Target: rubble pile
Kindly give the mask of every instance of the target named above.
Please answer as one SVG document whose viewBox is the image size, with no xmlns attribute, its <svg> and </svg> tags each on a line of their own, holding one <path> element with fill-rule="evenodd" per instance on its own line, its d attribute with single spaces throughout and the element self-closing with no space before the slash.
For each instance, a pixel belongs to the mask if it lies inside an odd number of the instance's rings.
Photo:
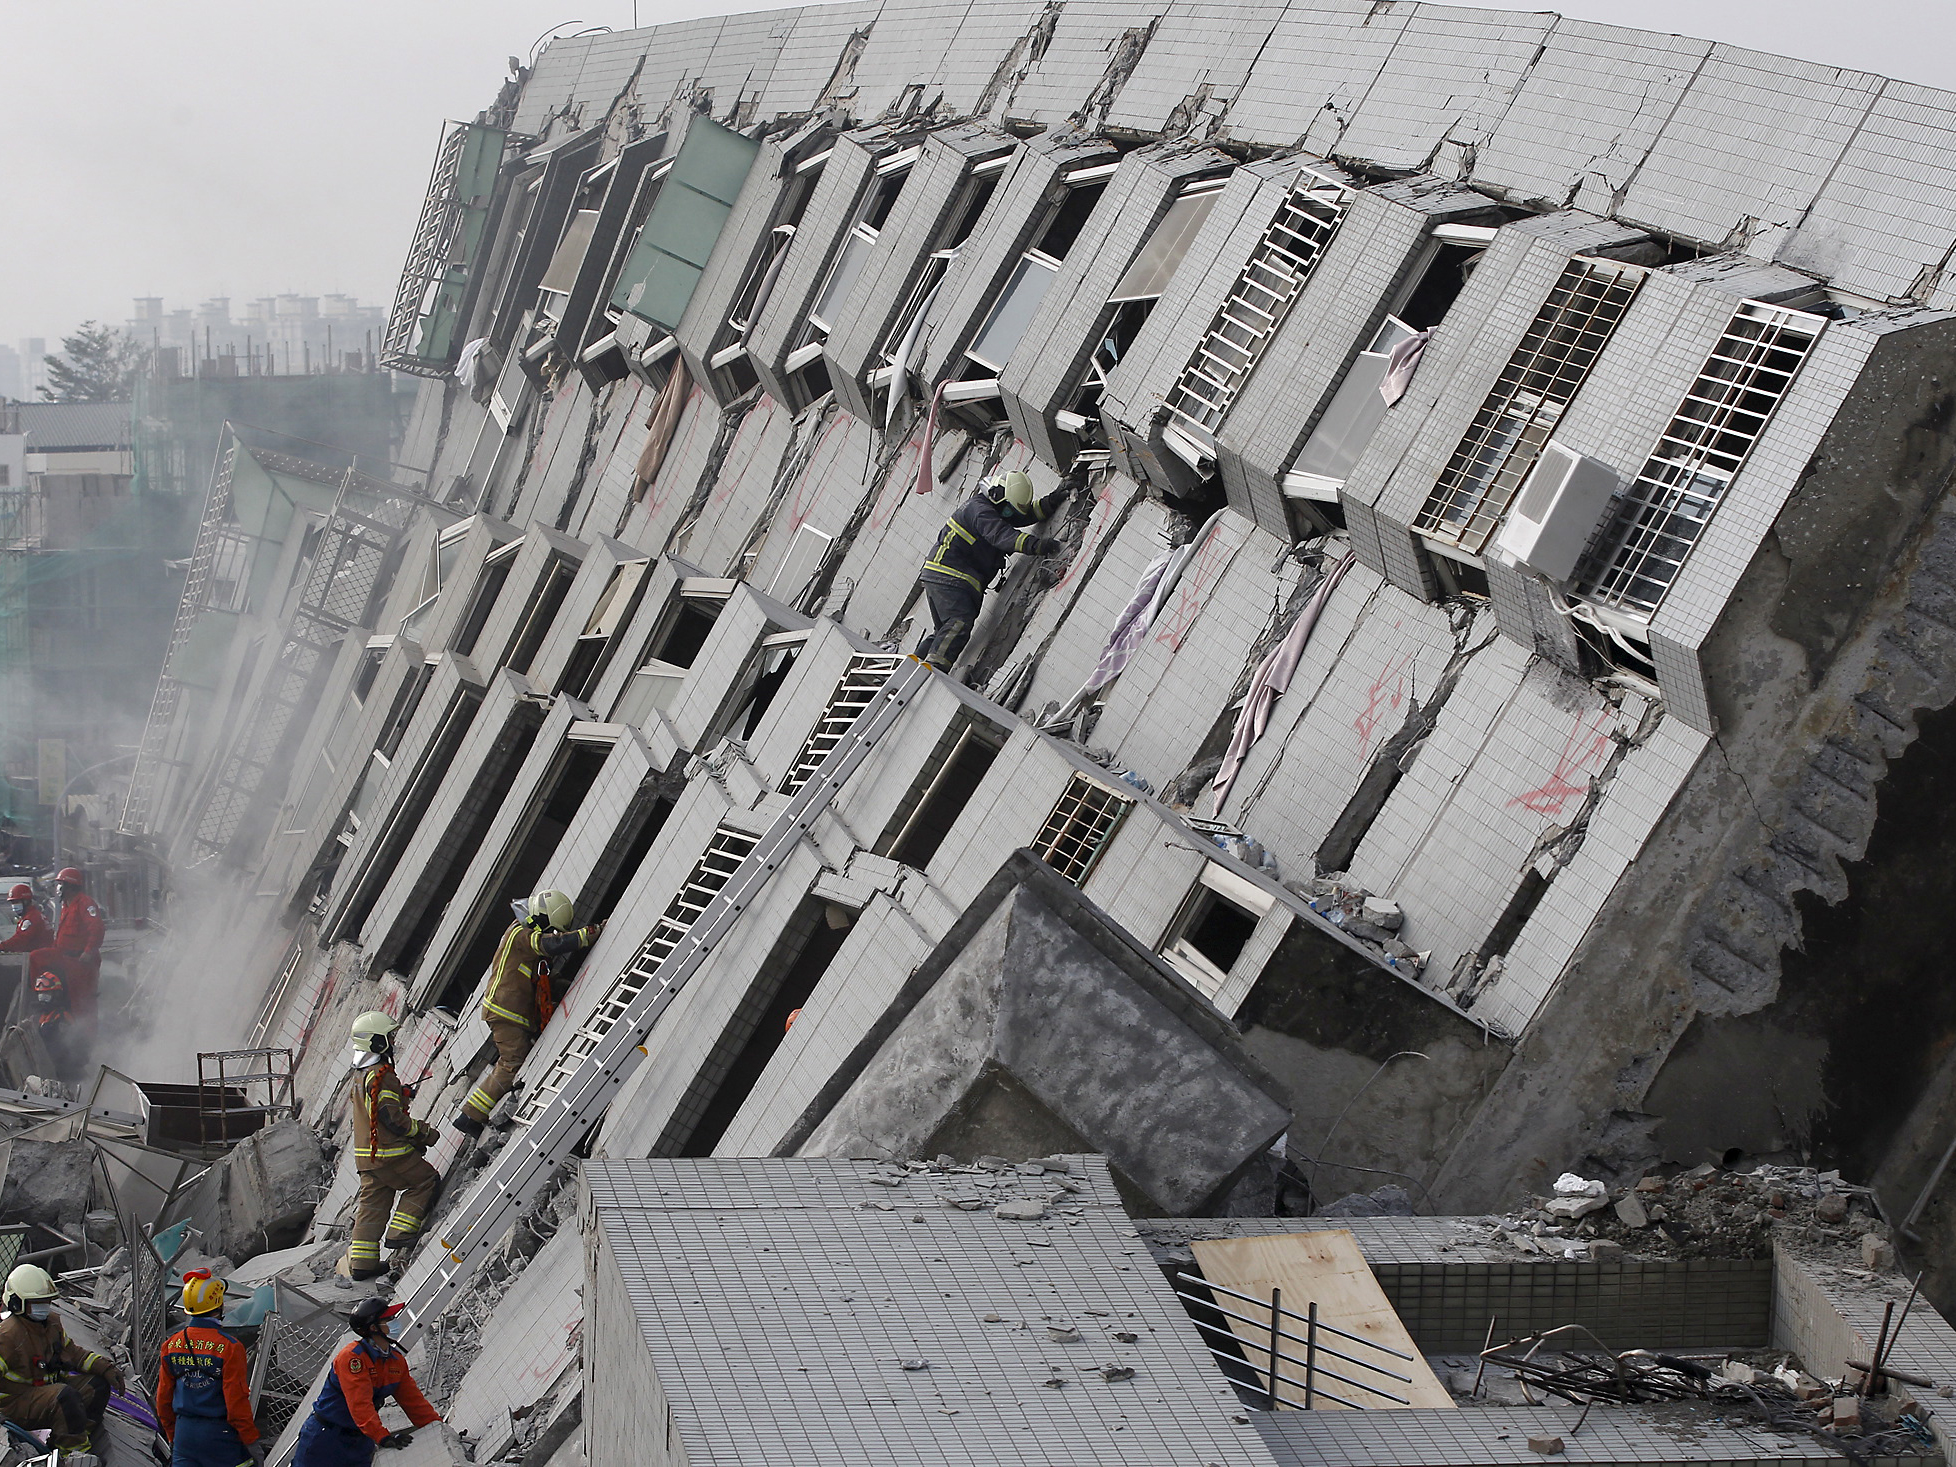
<svg viewBox="0 0 1956 1467">
<path fill-rule="evenodd" d="M 1523 1253 L 1550 1257 L 1601 1260 L 1630 1253 L 1649 1258 L 1771 1258 L 1775 1239 L 1792 1246 L 1808 1245 L 1836 1255 L 1842 1248 L 1857 1252 L 1869 1277 L 1894 1266 L 1894 1249 L 1887 1225 L 1877 1216 L 1869 1190 L 1843 1182 L 1838 1171 L 1763 1165 L 1749 1172 L 1723 1171 L 1709 1163 L 1670 1177 L 1647 1176 L 1619 1189 L 1565 1173 L 1551 1196 L 1530 1198 L 1528 1205 L 1505 1217 L 1485 1221 L 1490 1242 L 1504 1243 Z"/>
<path fill-rule="evenodd" d="M 1398 903 L 1375 896 L 1353 882 L 1345 872 L 1322 875 L 1308 881 L 1284 881 L 1284 885 L 1330 923 L 1347 934 L 1380 951 L 1388 965 L 1414 978 L 1421 972 L 1430 954 L 1416 950 L 1399 936 L 1405 918 Z"/>
</svg>

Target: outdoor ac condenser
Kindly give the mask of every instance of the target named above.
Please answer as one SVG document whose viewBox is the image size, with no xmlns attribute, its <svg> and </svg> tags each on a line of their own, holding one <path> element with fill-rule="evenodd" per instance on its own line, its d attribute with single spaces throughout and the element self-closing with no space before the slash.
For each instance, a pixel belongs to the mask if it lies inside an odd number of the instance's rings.
<svg viewBox="0 0 1956 1467">
<path fill-rule="evenodd" d="M 1618 485 L 1615 473 L 1605 465 L 1551 440 L 1541 453 L 1496 539 L 1495 551 L 1510 563 L 1518 563 L 1556 582 L 1567 582 Z"/>
</svg>

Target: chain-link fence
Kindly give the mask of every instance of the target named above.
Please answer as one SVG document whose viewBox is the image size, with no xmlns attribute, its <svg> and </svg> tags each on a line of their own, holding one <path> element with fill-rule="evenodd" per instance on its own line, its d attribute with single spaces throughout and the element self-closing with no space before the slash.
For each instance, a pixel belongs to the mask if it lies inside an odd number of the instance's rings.
<svg viewBox="0 0 1956 1467">
<path fill-rule="evenodd" d="M 291 1420 L 309 1405 L 309 1396 L 319 1374 L 346 1328 L 343 1319 L 333 1310 L 276 1281 L 274 1310 L 262 1321 L 250 1382 L 254 1414 L 265 1442 L 275 1441 Z"/>
</svg>

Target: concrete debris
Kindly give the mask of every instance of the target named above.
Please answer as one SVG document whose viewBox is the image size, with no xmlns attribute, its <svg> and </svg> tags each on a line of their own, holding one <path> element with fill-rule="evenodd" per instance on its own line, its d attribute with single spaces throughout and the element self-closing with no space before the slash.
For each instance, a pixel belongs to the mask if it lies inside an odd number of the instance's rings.
<svg viewBox="0 0 1956 1467">
<path fill-rule="evenodd" d="M 288 1118 L 251 1135 L 213 1164 L 167 1221 L 188 1218 L 205 1239 L 207 1247 L 241 1261 L 259 1253 L 290 1248 L 303 1237 L 330 1176 L 329 1164 L 317 1134 L 297 1121 Z"/>
<path fill-rule="evenodd" d="M 11 1143 L 7 1156 L 4 1189 L 0 1189 L 0 1216 L 11 1222 L 24 1222 L 54 1229 L 69 1237 L 80 1238 L 93 1180 L 94 1154 L 90 1141 L 80 1138 L 64 1141 L 40 1141 L 17 1137 Z"/>
<path fill-rule="evenodd" d="M 1573 1173 L 1566 1172 L 1559 1176 L 1553 1186 L 1554 1194 L 1559 1197 L 1603 1198 L 1608 1192 L 1607 1185 L 1602 1181 L 1583 1178 Z"/>
<path fill-rule="evenodd" d="M 1304 881 L 1288 881 L 1283 884 L 1335 927 L 1380 951 L 1389 966 L 1416 977 L 1425 964 L 1425 955 L 1400 938 L 1405 916 L 1398 903 L 1378 897 L 1352 882 L 1342 871 Z"/>
<path fill-rule="evenodd" d="M 1044 1218 L 1047 1213 L 1045 1204 L 1036 1200 L 1024 1199 L 1001 1203 L 995 1210 L 995 1215 L 1003 1220 L 1022 1221 L 1037 1221 Z"/>
<path fill-rule="evenodd" d="M 1558 1436 L 1530 1436 L 1528 1441 L 1529 1450 L 1544 1455 L 1562 1455 L 1565 1449 L 1564 1440 Z"/>
<path fill-rule="evenodd" d="M 1390 1183 L 1370 1193 L 1353 1193 L 1337 1199 L 1319 1210 L 1319 1215 L 1330 1217 L 1377 1217 L 1392 1216 L 1409 1217 L 1417 1215 L 1411 1196 L 1404 1188 Z"/>
</svg>

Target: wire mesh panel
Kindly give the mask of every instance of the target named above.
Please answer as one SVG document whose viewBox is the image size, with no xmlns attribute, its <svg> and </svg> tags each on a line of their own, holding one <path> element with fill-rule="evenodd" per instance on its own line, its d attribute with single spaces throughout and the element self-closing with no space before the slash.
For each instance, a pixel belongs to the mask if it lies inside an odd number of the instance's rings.
<svg viewBox="0 0 1956 1467">
<path fill-rule="evenodd" d="M 282 1285 L 275 1285 L 275 1310 L 264 1318 L 253 1358 L 250 1385 L 253 1414 L 265 1441 L 274 1441 L 296 1415 L 307 1408 L 314 1384 L 345 1328 L 337 1313 Z"/>
<path fill-rule="evenodd" d="M 1033 843 L 1033 850 L 1055 871 L 1075 886 L 1083 886 L 1135 802 L 1078 772 L 1072 776 Z"/>
<path fill-rule="evenodd" d="M 456 353 L 462 303 L 487 222 L 491 195 L 505 140 L 503 130 L 478 124 L 450 124 L 441 144 L 383 340 L 382 365 L 423 376 L 444 376 Z"/>
<path fill-rule="evenodd" d="M 858 654 L 852 657 L 809 737 L 803 745 L 781 787 L 781 793 L 792 795 L 799 791 L 831 751 L 851 732 L 860 716 L 903 659 L 897 654 Z"/>
<path fill-rule="evenodd" d="M 131 1245 L 132 1287 L 130 1299 L 131 1353 L 132 1370 L 154 1391 L 156 1369 L 162 1343 L 167 1334 L 169 1302 L 175 1280 L 151 1241 L 140 1233 L 133 1237 Z"/>
<path fill-rule="evenodd" d="M 558 1095 L 569 1078 L 577 1072 L 656 974 L 663 963 L 756 846 L 760 837 L 724 826 L 716 832 L 680 890 L 636 954 L 583 1024 L 576 1030 L 543 1079 L 524 1098 L 516 1120 L 527 1124 Z"/>
<path fill-rule="evenodd" d="M 1594 548 L 1586 571 L 1579 577 L 1578 592 L 1585 600 L 1646 619 L 1653 615 L 1781 400 L 1826 322 L 1823 317 L 1749 300 L 1737 310 L 1634 483 L 1626 490 Z"/>
<path fill-rule="evenodd" d="M 1353 196 L 1350 189 L 1307 168 L 1258 243 L 1228 297 L 1167 400 L 1170 412 L 1182 425 L 1206 440 L 1218 429 L 1230 405 L 1314 269 L 1338 227 Z"/>
<path fill-rule="evenodd" d="M 1567 405 L 1571 402 L 1636 295 L 1644 270 L 1603 260 L 1571 258 L 1473 420 L 1432 491 L 1415 525 L 1425 534 L 1479 553 L 1497 528 Z"/>
</svg>

